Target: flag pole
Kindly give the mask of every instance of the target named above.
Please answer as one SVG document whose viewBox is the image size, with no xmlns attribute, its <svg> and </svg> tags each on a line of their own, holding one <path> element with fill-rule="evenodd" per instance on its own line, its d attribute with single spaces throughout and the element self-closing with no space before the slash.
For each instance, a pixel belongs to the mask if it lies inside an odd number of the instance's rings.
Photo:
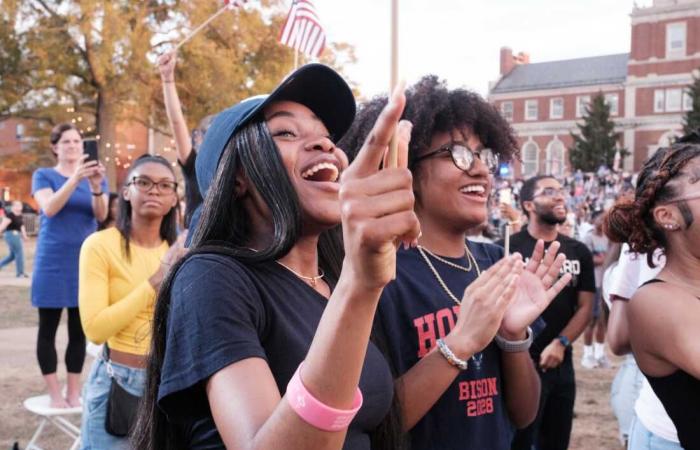
<svg viewBox="0 0 700 450">
<path fill-rule="evenodd" d="M 228 5 L 225 5 L 214 14 L 208 18 L 208 19 L 193 30 L 183 39 L 175 46 L 173 52 L 177 52 L 179 48 L 191 39 L 210 23 L 225 11 L 228 9 Z"/>
<path fill-rule="evenodd" d="M 389 97 L 390 99 L 398 82 L 398 0 L 391 0 L 391 46 L 390 69 L 390 82 Z M 392 168 L 397 167 L 398 163 L 398 150 L 397 133 L 395 132 L 390 141 L 387 162 L 387 167 Z"/>
</svg>

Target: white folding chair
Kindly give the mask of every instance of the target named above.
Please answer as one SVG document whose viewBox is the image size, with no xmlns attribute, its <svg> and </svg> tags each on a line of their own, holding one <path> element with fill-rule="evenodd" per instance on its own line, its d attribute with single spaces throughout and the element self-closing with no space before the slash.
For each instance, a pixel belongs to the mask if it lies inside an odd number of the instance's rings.
<svg viewBox="0 0 700 450">
<path fill-rule="evenodd" d="M 82 407 L 62 408 L 52 408 L 50 405 L 50 399 L 49 395 L 42 395 L 40 396 L 30 397 L 23 402 L 25 409 L 39 416 L 40 422 L 33 436 L 27 445 L 25 450 L 44 450 L 36 444 L 47 423 L 51 423 L 65 434 L 71 438 L 73 442 L 69 449 L 74 450 L 78 449 L 80 442 L 80 428 L 75 425 L 65 418 L 68 416 L 79 416 L 82 412 Z"/>
</svg>

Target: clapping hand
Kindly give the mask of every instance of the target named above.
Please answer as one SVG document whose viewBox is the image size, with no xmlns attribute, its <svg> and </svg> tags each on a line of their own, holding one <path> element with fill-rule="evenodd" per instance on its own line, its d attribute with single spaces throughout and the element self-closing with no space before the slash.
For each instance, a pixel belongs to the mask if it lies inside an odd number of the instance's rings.
<svg viewBox="0 0 700 450">
<path fill-rule="evenodd" d="M 538 240 L 532 255 L 518 281 L 518 292 L 516 298 L 506 311 L 499 332 L 500 337 L 510 340 L 517 340 L 524 339 L 527 327 L 538 318 L 556 296 L 571 281 L 571 274 L 568 273 L 559 278 L 560 270 L 566 259 L 564 254 L 557 254 L 561 244 L 557 241 L 553 242 L 545 254 L 543 240 Z"/>
</svg>

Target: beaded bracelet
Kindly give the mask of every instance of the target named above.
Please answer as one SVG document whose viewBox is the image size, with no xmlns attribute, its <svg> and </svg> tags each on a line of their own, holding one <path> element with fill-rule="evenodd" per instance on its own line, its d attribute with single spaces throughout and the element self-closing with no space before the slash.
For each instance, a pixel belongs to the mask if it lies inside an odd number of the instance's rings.
<svg viewBox="0 0 700 450">
<path fill-rule="evenodd" d="M 290 406 L 302 420 L 314 427 L 321 430 L 334 432 L 343 430 L 347 428 L 363 404 L 363 397 L 359 387 L 356 390 L 352 408 L 348 410 L 337 409 L 329 406 L 316 399 L 306 388 L 301 380 L 300 373 L 303 363 L 303 361 L 299 366 L 288 384 L 285 396 Z"/>
<path fill-rule="evenodd" d="M 449 363 L 454 366 L 462 370 L 467 370 L 468 366 L 468 362 L 464 360 L 460 359 L 456 356 L 442 339 L 438 339 L 437 342 L 438 350 Z"/>
</svg>

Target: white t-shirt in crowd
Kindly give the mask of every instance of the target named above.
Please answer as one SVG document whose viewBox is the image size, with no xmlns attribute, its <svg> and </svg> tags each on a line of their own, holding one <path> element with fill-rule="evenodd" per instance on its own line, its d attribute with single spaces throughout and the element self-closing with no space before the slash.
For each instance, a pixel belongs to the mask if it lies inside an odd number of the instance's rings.
<svg viewBox="0 0 700 450">
<path fill-rule="evenodd" d="M 636 254 L 631 252 L 628 245 L 624 243 L 618 263 L 611 273 L 609 294 L 629 299 L 633 296 L 639 286 L 650 280 L 655 278 L 665 265 L 665 259 L 660 250 L 654 253 L 653 261 L 656 267 L 652 268 L 648 266 L 646 254 Z M 635 404 L 635 413 L 642 424 L 652 433 L 666 440 L 679 443 L 676 428 L 645 377 L 644 377 L 639 396 Z"/>
</svg>

